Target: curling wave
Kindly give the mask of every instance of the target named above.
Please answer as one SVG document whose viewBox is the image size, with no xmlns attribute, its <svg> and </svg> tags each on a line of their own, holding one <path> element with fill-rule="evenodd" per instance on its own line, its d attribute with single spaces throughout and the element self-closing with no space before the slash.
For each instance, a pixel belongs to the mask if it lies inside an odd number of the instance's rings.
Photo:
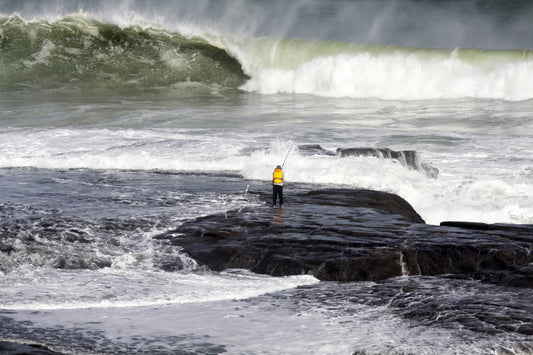
<svg viewBox="0 0 533 355">
<path fill-rule="evenodd" d="M 81 15 L 69 16 L 53 23 L 45 20 L 28 22 L 15 15 L 0 20 L 0 89 L 9 90 L 25 88 L 56 88 L 60 87 L 119 88 L 123 87 L 138 88 L 166 87 L 176 84 L 193 82 L 232 88 L 242 85 L 247 78 L 238 61 L 222 49 L 212 45 L 199 38 L 187 38 L 176 33 L 150 28 L 145 29 L 135 25 L 122 28 L 116 25 L 97 21 Z"/>
</svg>

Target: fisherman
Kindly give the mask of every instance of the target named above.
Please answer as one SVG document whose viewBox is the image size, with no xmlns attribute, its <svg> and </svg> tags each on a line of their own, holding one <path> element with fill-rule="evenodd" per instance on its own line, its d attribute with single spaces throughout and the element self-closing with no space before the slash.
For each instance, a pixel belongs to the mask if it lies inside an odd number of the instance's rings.
<svg viewBox="0 0 533 355">
<path fill-rule="evenodd" d="M 283 180 L 284 180 L 282 168 L 280 165 L 277 165 L 273 173 L 273 177 L 272 181 L 273 185 L 273 198 L 272 207 L 275 207 L 277 198 L 279 195 L 279 206 L 282 207 L 283 201 Z"/>
</svg>

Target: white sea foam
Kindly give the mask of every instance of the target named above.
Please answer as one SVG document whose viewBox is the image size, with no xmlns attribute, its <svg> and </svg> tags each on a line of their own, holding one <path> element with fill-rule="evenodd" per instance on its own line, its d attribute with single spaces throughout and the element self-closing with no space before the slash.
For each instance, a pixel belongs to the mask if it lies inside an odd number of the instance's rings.
<svg viewBox="0 0 533 355">
<path fill-rule="evenodd" d="M 54 269 L 35 269 L 23 275 L 17 272 L 10 273 L 0 281 L 4 290 L 1 308 L 8 310 L 59 310 L 63 309 L 139 307 L 175 304 L 200 303 L 238 299 L 245 299 L 300 286 L 318 283 L 317 279 L 311 276 L 274 277 L 259 275 L 243 270 L 231 270 L 219 273 L 182 273 L 154 272 L 138 269 L 126 270 L 111 268 L 100 271 L 65 271 Z"/>
<path fill-rule="evenodd" d="M 446 152 L 423 152 L 419 158 L 442 171 L 436 179 L 427 176 L 424 171 L 410 169 L 396 161 L 369 157 L 346 157 L 319 155 L 312 156 L 304 155 L 294 148 L 284 169 L 288 183 L 295 182 L 370 189 L 395 193 L 407 200 L 422 216 L 427 222 L 437 224 L 444 220 L 465 220 L 492 223 L 533 223 L 533 212 L 530 205 L 533 188 L 528 172 L 508 174 L 514 165 L 505 155 L 514 153 L 502 151 L 501 156 L 490 157 L 490 151 L 498 146 L 503 147 L 506 138 L 502 136 L 502 142 L 493 137 L 478 144 L 487 144 L 487 151 L 481 150 L 476 154 L 454 150 Z M 291 145 L 290 141 L 274 141 L 270 147 L 245 153 L 251 142 L 241 140 L 238 134 L 234 137 L 194 136 L 167 131 L 135 130 L 60 130 L 12 131 L 3 137 L 11 143 L 0 147 L 0 167 L 22 166 L 55 169 L 85 168 L 97 169 L 153 170 L 157 169 L 184 172 L 203 172 L 230 171 L 252 180 L 268 180 L 275 165 L 279 164 Z M 530 148 L 526 146 L 519 148 L 518 144 L 527 144 L 527 140 L 518 140 L 509 149 L 526 151 Z"/>
<path fill-rule="evenodd" d="M 366 98 L 370 97 L 391 100 L 423 100 L 432 99 L 477 98 L 500 99 L 515 101 L 533 99 L 533 61 L 529 60 L 514 62 L 499 61 L 491 64 L 470 62 L 452 55 L 446 58 L 439 55 L 420 56 L 413 53 L 389 53 L 375 55 L 369 52 L 318 57 L 303 63 L 293 69 L 270 67 L 262 68 L 252 72 L 252 78 L 242 88 L 246 90 L 265 94 L 284 93 L 309 94 L 330 97 Z"/>
<path fill-rule="evenodd" d="M 242 282 L 244 294 L 250 285 L 266 290 L 262 282 L 269 284 L 274 279 L 233 271 L 221 276 L 218 281 L 211 280 L 209 274 L 202 281 L 191 279 L 182 286 L 200 287 L 198 302 L 141 304 L 123 303 L 119 306 L 96 306 L 89 308 L 41 308 L 16 309 L 8 315 L 19 321 L 28 321 L 39 327 L 53 326 L 60 320 L 63 327 L 81 329 L 92 335 L 90 344 L 93 348 L 119 351 L 128 345 L 143 341 L 143 349 L 158 352 L 209 346 L 213 344 L 224 344 L 226 351 L 238 353 L 317 354 L 352 354 L 355 350 L 376 353 L 390 352 L 455 354 L 460 353 L 478 354 L 497 353 L 498 346 L 505 346 L 517 353 L 526 353 L 528 348 L 521 352 L 518 340 L 528 338 L 518 336 L 514 333 L 502 333 L 496 338 L 482 335 L 449 322 L 443 327 L 433 326 L 412 321 L 406 322 L 390 305 L 368 305 L 357 297 L 344 296 L 332 289 L 321 290 L 321 285 L 310 279 L 309 283 L 299 282 L 300 285 L 316 285 L 293 293 L 290 289 L 297 286 L 296 278 L 291 278 L 292 285 L 277 291 L 288 290 L 271 296 L 267 294 L 248 300 L 241 298 L 222 298 L 208 302 L 201 300 L 202 290 L 206 289 L 204 284 L 221 287 L 222 292 L 231 288 L 227 283 Z M 427 297 L 434 297 L 435 303 L 447 291 L 445 300 L 455 301 L 474 300 L 480 298 L 468 293 L 481 290 L 475 287 L 473 291 L 456 288 L 449 288 L 428 278 L 427 290 L 440 288 Z M 371 283 L 360 282 L 349 284 L 355 294 L 380 304 L 380 286 L 391 292 L 395 290 Z M 513 297 L 503 291 L 498 290 L 495 297 Z M 404 278 L 406 284 L 412 288 L 409 278 Z M 154 286 L 160 286 L 157 276 Z M 378 295 L 374 294 L 374 288 L 378 290 Z M 394 292 L 390 298 L 395 298 Z"/>
<path fill-rule="evenodd" d="M 420 171 L 410 170 L 397 162 L 367 157 L 352 157 L 346 158 L 315 156 L 301 156 L 295 151 L 284 169 L 287 182 L 291 181 L 386 191 L 397 194 L 405 199 L 420 213 L 427 223 L 437 224 L 445 220 L 464 220 L 491 223 L 533 223 L 533 209 L 530 205 L 531 195 L 528 191 L 533 189 L 531 180 L 510 177 L 504 173 L 500 176 L 489 178 L 475 178 L 476 172 L 485 173 L 482 168 L 465 168 L 469 174 L 464 175 L 457 163 L 440 167 L 443 172 L 437 179 L 432 179 Z M 262 179 L 270 174 L 272 168 L 283 152 L 274 151 L 270 153 L 261 152 L 253 155 L 243 171 L 245 177 L 253 179 Z M 472 164 L 467 158 L 456 157 L 464 160 L 458 164 Z"/>
</svg>

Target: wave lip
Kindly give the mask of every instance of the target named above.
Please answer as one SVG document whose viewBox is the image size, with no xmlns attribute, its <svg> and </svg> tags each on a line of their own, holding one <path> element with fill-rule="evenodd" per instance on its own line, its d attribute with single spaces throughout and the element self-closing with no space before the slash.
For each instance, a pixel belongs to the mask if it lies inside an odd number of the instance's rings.
<svg viewBox="0 0 533 355">
<path fill-rule="evenodd" d="M 141 88 L 164 87 L 182 83 L 198 82 L 207 85 L 216 85 L 233 88 L 243 84 L 247 78 L 238 61 L 225 51 L 199 38 L 187 38 L 177 33 L 134 25 L 122 28 L 116 25 L 97 21 L 81 15 L 70 16 L 54 22 L 44 20 L 27 22 L 15 15 L 0 20 L 0 88 L 9 89 L 32 87 L 43 88 L 72 87 L 115 88 L 126 87 Z"/>
</svg>

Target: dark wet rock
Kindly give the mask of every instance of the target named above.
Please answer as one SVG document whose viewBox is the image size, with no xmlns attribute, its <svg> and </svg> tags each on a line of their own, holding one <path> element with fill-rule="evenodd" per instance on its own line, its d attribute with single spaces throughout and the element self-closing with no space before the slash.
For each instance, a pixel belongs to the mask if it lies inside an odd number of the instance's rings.
<svg viewBox="0 0 533 355">
<path fill-rule="evenodd" d="M 14 247 L 10 245 L 4 244 L 0 244 L 0 252 L 7 253 L 5 254 L 10 254 L 14 249 Z"/>
<path fill-rule="evenodd" d="M 422 219 L 406 201 L 393 194 L 366 190 L 326 189 L 290 196 L 283 208 L 271 208 L 264 206 L 244 208 L 241 212 L 231 211 L 225 214 L 209 216 L 186 222 L 178 228 L 157 236 L 156 239 L 166 239 L 173 245 L 179 246 L 198 262 L 218 271 L 230 268 L 245 268 L 254 272 L 279 276 L 301 274 L 311 274 L 322 280 L 349 281 L 376 281 L 406 274 L 413 275 L 453 275 L 458 278 L 471 277 L 490 282 L 514 286 L 533 287 L 531 268 L 533 257 L 531 250 L 533 239 L 533 226 L 504 230 L 476 230 L 445 226 L 426 225 Z M 261 196 L 266 202 L 270 196 Z"/>
<path fill-rule="evenodd" d="M 54 268 L 71 270 L 84 269 L 96 270 L 112 266 L 112 259 L 115 255 L 114 249 L 121 247 L 121 241 L 132 232 L 147 231 L 152 227 L 151 221 L 141 218 L 124 218 L 96 220 L 89 220 L 77 217 L 65 216 L 54 210 L 46 210 L 29 207 L 18 207 L 11 204 L 0 206 L 0 233 L 2 237 L 0 243 L 0 271 L 6 273 L 22 264 L 31 264 L 37 266 L 49 266 Z"/>
<path fill-rule="evenodd" d="M 305 145 L 298 145 L 298 151 L 306 155 L 325 155 L 334 156 L 337 154 L 333 151 L 327 150 L 323 148 L 318 144 L 307 144 Z"/>
<path fill-rule="evenodd" d="M 354 156 L 370 156 L 380 158 L 395 159 L 397 160 L 404 159 L 408 165 L 415 167 L 415 160 L 417 159 L 415 151 L 394 151 L 390 149 L 386 148 L 364 148 L 337 148 L 336 154 L 341 157 Z"/>
<path fill-rule="evenodd" d="M 421 323 L 429 326 L 458 323 L 464 328 L 477 332 L 491 334 L 499 334 L 513 332 L 528 335 L 533 324 L 533 306 L 530 301 L 530 290 L 522 289 L 499 288 L 493 285 L 482 285 L 471 280 L 450 280 L 445 284 L 438 279 L 426 277 L 415 277 L 407 279 L 396 278 L 381 284 L 390 287 L 390 295 L 386 295 L 376 287 L 376 297 L 388 298 L 388 304 L 399 314 L 406 318 L 416 319 Z"/>
<path fill-rule="evenodd" d="M 154 261 L 154 266 L 162 270 L 169 272 L 184 270 L 187 266 L 181 258 L 177 255 L 163 255 L 158 257 Z"/>
<path fill-rule="evenodd" d="M 439 172 L 438 169 L 431 166 L 426 163 L 421 162 L 416 151 L 409 150 L 397 151 L 386 148 L 373 148 L 369 147 L 349 148 L 338 148 L 334 151 L 328 150 L 323 148 L 317 144 L 310 144 L 306 145 L 299 145 L 298 149 L 301 154 L 308 155 L 320 155 L 337 156 L 342 158 L 354 156 L 357 157 L 370 157 L 393 160 L 399 162 L 404 166 L 408 168 L 424 172 L 428 177 L 435 178 L 437 177 Z"/>
<path fill-rule="evenodd" d="M 62 354 L 49 349 L 41 345 L 35 344 L 24 344 L 12 342 L 0 341 L 0 354 L 8 354 L 15 355 L 19 354 L 36 355 L 58 354 Z"/>
<path fill-rule="evenodd" d="M 357 156 L 361 156 L 395 160 L 399 162 L 403 165 L 409 168 L 425 172 L 428 177 L 436 178 L 438 175 L 438 169 L 421 162 L 417 155 L 416 151 L 407 150 L 401 151 L 396 151 L 386 148 L 337 148 L 336 154 L 341 157 Z"/>
<path fill-rule="evenodd" d="M 111 260 L 105 258 L 91 257 L 83 256 L 85 257 L 77 256 L 60 257 L 54 261 L 53 267 L 60 269 L 72 269 L 70 270 L 79 269 L 87 269 L 94 270 L 101 269 L 105 267 L 110 267 L 112 264 Z"/>
<path fill-rule="evenodd" d="M 289 293 L 295 311 L 306 312 L 309 308 L 309 304 L 318 300 L 323 308 L 331 314 L 338 314 L 350 319 L 351 315 L 360 314 L 362 304 L 374 309 L 385 307 L 387 311 L 406 319 L 414 320 L 411 324 L 427 329 L 434 328 L 456 329 L 461 332 L 465 330 L 486 334 L 491 337 L 508 336 L 512 333 L 528 336 L 533 324 L 533 307 L 530 289 L 505 287 L 481 282 L 476 280 L 426 276 L 412 276 L 410 277 L 398 277 L 376 282 L 354 282 L 346 283 L 330 282 L 298 287 L 278 296 L 273 295 L 273 306 L 278 306 L 277 300 L 285 302 Z M 532 354 L 533 342 L 521 352 L 515 351 L 520 354 Z M 494 353 L 511 353 L 494 351 Z M 522 349 L 522 345 L 514 349 Z"/>
<path fill-rule="evenodd" d="M 450 227 L 455 227 L 465 229 L 477 230 L 490 231 L 497 231 L 508 232 L 513 235 L 513 232 L 516 232 L 518 236 L 522 234 L 526 235 L 531 233 L 531 225 L 523 225 L 501 224 L 489 224 L 476 222 L 454 221 L 445 221 L 440 223 L 441 226 Z"/>
<path fill-rule="evenodd" d="M 383 238 L 372 238 L 381 235 L 370 225 L 394 227 L 414 223 L 423 223 L 422 219 L 407 202 L 397 196 L 387 193 L 364 190 L 330 190 L 311 191 L 291 198 L 290 204 L 281 209 L 265 207 L 246 208 L 241 213 L 235 212 L 201 218 L 184 224 L 176 230 L 160 235 L 156 239 L 170 239 L 173 244 L 183 247 L 190 256 L 214 270 L 222 270 L 230 268 L 246 268 L 255 272 L 281 276 L 294 274 L 311 273 L 324 280 L 374 280 L 401 275 L 400 255 L 396 249 L 389 247 L 390 243 L 387 239 L 396 237 L 389 233 Z M 379 259 L 381 266 L 376 268 Z M 375 248 L 381 249 L 378 253 Z"/>
<path fill-rule="evenodd" d="M 400 217 L 410 223 L 425 223 L 421 217 L 407 201 L 400 197 L 390 193 L 367 190 L 329 189 L 323 189 L 302 194 L 300 198 L 296 198 L 294 202 L 307 205 L 328 206 L 338 206 L 346 208 L 369 209 L 381 214 Z M 353 211 L 360 214 L 363 211 Z"/>
<path fill-rule="evenodd" d="M 481 232 L 486 235 L 502 238 L 505 244 L 498 247 L 501 249 L 486 250 L 475 260 L 480 266 L 473 272 L 475 277 L 479 279 L 506 285 L 511 286 L 526 287 L 533 288 L 533 267 L 531 255 L 531 250 L 533 243 L 533 225 L 489 224 L 473 222 L 455 221 L 446 221 L 439 224 L 443 227 L 454 227 L 463 231 L 463 233 L 471 231 L 473 236 L 477 235 Z M 515 251 L 509 244 L 512 244 L 522 252 Z"/>
</svg>

